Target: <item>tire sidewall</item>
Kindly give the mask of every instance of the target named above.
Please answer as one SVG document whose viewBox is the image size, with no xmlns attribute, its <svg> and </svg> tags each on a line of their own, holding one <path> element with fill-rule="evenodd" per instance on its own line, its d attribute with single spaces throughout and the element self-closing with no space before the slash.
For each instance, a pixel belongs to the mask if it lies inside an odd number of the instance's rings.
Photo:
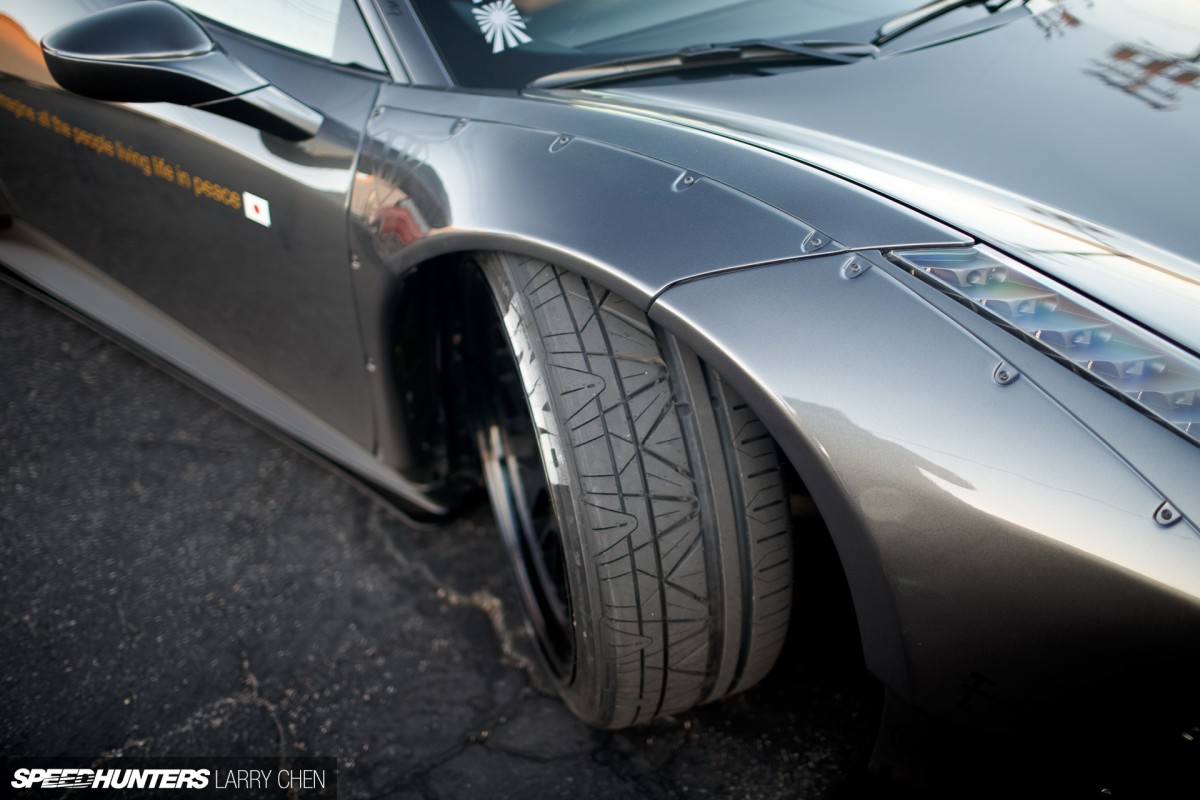
<svg viewBox="0 0 1200 800">
<path fill-rule="evenodd" d="M 553 371 L 548 369 L 546 348 L 538 327 L 536 312 L 526 295 L 519 290 L 513 262 L 500 254 L 481 254 L 475 258 L 488 284 L 512 356 L 517 365 L 526 400 L 526 406 L 538 432 L 538 446 L 561 536 L 570 605 L 573 660 L 568 673 L 559 675 L 549 663 L 540 642 L 536 649 L 544 671 L 573 712 L 588 722 L 601 727 L 613 725 L 614 694 L 618 691 L 614 665 L 597 656 L 610 651 L 601 621 L 603 605 L 598 577 L 593 569 L 585 533 L 588 523 L 574 493 L 580 485 L 580 470 L 555 400 L 558 390 Z"/>
</svg>

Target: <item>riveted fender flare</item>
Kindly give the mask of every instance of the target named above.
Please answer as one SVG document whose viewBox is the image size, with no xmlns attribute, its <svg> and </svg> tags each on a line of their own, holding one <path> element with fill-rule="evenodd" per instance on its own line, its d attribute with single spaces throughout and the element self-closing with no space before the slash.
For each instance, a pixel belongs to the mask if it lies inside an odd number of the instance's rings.
<svg viewBox="0 0 1200 800">
<path fill-rule="evenodd" d="M 944 719 L 979 727 L 1010 724 L 1025 711 L 1068 714 L 1094 706 L 1111 686 L 1145 676 L 1144 686 L 1166 694 L 1194 683 L 1179 648 L 1200 649 L 1200 537 L 1191 521 L 1167 529 L 1154 518 L 1165 498 L 1188 505 L 1200 473 L 1200 457 L 1192 444 L 911 275 L 878 252 L 862 251 L 726 273 L 672 286 L 656 300 L 648 316 L 683 340 L 737 389 L 775 438 L 810 491 L 835 543 L 853 597 L 867 667 L 902 698 Z M 1001 362 L 1014 368 L 1020 379 L 1000 382 L 995 373 Z M 1112 641 L 1135 643 L 1115 651 Z"/>
<path fill-rule="evenodd" d="M 464 106 L 448 93 L 414 89 L 384 91 L 365 133 L 349 204 L 352 260 L 367 358 L 379 365 L 374 381 L 378 452 L 386 462 L 403 471 L 413 467 L 414 456 L 390 364 L 396 298 L 407 290 L 411 273 L 445 255 L 492 249 L 545 259 L 603 285 L 646 310 L 664 288 L 703 274 L 846 251 L 875 236 L 894 242 L 961 241 L 961 236 L 894 203 L 795 162 L 700 131 L 553 102 L 538 104 L 525 99 L 477 99 L 478 119 L 450 115 Z M 594 131 L 593 136 L 555 131 L 553 126 L 571 123 Z M 767 202 L 740 186 L 742 182 L 772 198 Z M 806 221 L 808 209 L 820 223 Z"/>
<path fill-rule="evenodd" d="M 373 385 L 379 457 L 403 472 L 422 468 L 409 431 L 392 355 L 398 297 L 411 288 L 413 272 L 445 255 L 493 249 L 544 259 L 603 284 L 645 309 L 664 286 L 699 272 L 794 257 L 815 239 L 826 249 L 839 245 L 806 223 L 711 178 L 596 140 L 496 122 L 468 121 L 439 115 L 383 108 L 371 117 L 350 200 L 352 264 L 367 358 L 379 365 Z"/>
</svg>

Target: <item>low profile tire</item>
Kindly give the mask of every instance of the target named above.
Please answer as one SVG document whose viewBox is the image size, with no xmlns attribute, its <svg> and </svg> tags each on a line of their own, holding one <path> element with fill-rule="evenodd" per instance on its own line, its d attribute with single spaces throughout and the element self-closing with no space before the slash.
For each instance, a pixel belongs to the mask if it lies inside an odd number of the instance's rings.
<svg viewBox="0 0 1200 800">
<path fill-rule="evenodd" d="M 492 502 L 530 624 L 546 667 L 568 705 L 589 724 L 612 728 L 635 725 L 743 690 L 761 679 L 775 662 L 787 631 L 792 595 L 792 549 L 785 494 L 773 440 L 739 397 L 675 338 L 652 325 L 640 310 L 607 290 L 544 262 L 495 253 L 475 256 L 499 321 L 474 368 L 493 384 L 474 401 L 476 437 Z"/>
</svg>

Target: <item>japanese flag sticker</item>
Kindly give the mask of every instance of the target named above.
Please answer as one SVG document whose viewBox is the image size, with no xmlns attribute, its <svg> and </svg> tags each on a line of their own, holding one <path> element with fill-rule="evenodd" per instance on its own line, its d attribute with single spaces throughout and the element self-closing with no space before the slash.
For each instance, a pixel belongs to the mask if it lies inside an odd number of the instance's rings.
<svg viewBox="0 0 1200 800">
<path fill-rule="evenodd" d="M 249 192 L 243 192 L 243 206 L 245 214 L 248 219 L 267 227 L 271 227 L 271 221 L 270 206 L 268 201 Z"/>
</svg>

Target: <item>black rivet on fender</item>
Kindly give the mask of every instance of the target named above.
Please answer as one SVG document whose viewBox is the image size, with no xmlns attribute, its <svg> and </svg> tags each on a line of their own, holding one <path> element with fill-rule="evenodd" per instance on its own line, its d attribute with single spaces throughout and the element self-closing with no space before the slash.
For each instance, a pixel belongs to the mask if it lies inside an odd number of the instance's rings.
<svg viewBox="0 0 1200 800">
<path fill-rule="evenodd" d="M 1169 527 L 1178 523 L 1184 517 L 1169 501 L 1164 501 L 1156 510 L 1154 516 L 1155 521 L 1160 525 L 1164 527 Z"/>
</svg>

